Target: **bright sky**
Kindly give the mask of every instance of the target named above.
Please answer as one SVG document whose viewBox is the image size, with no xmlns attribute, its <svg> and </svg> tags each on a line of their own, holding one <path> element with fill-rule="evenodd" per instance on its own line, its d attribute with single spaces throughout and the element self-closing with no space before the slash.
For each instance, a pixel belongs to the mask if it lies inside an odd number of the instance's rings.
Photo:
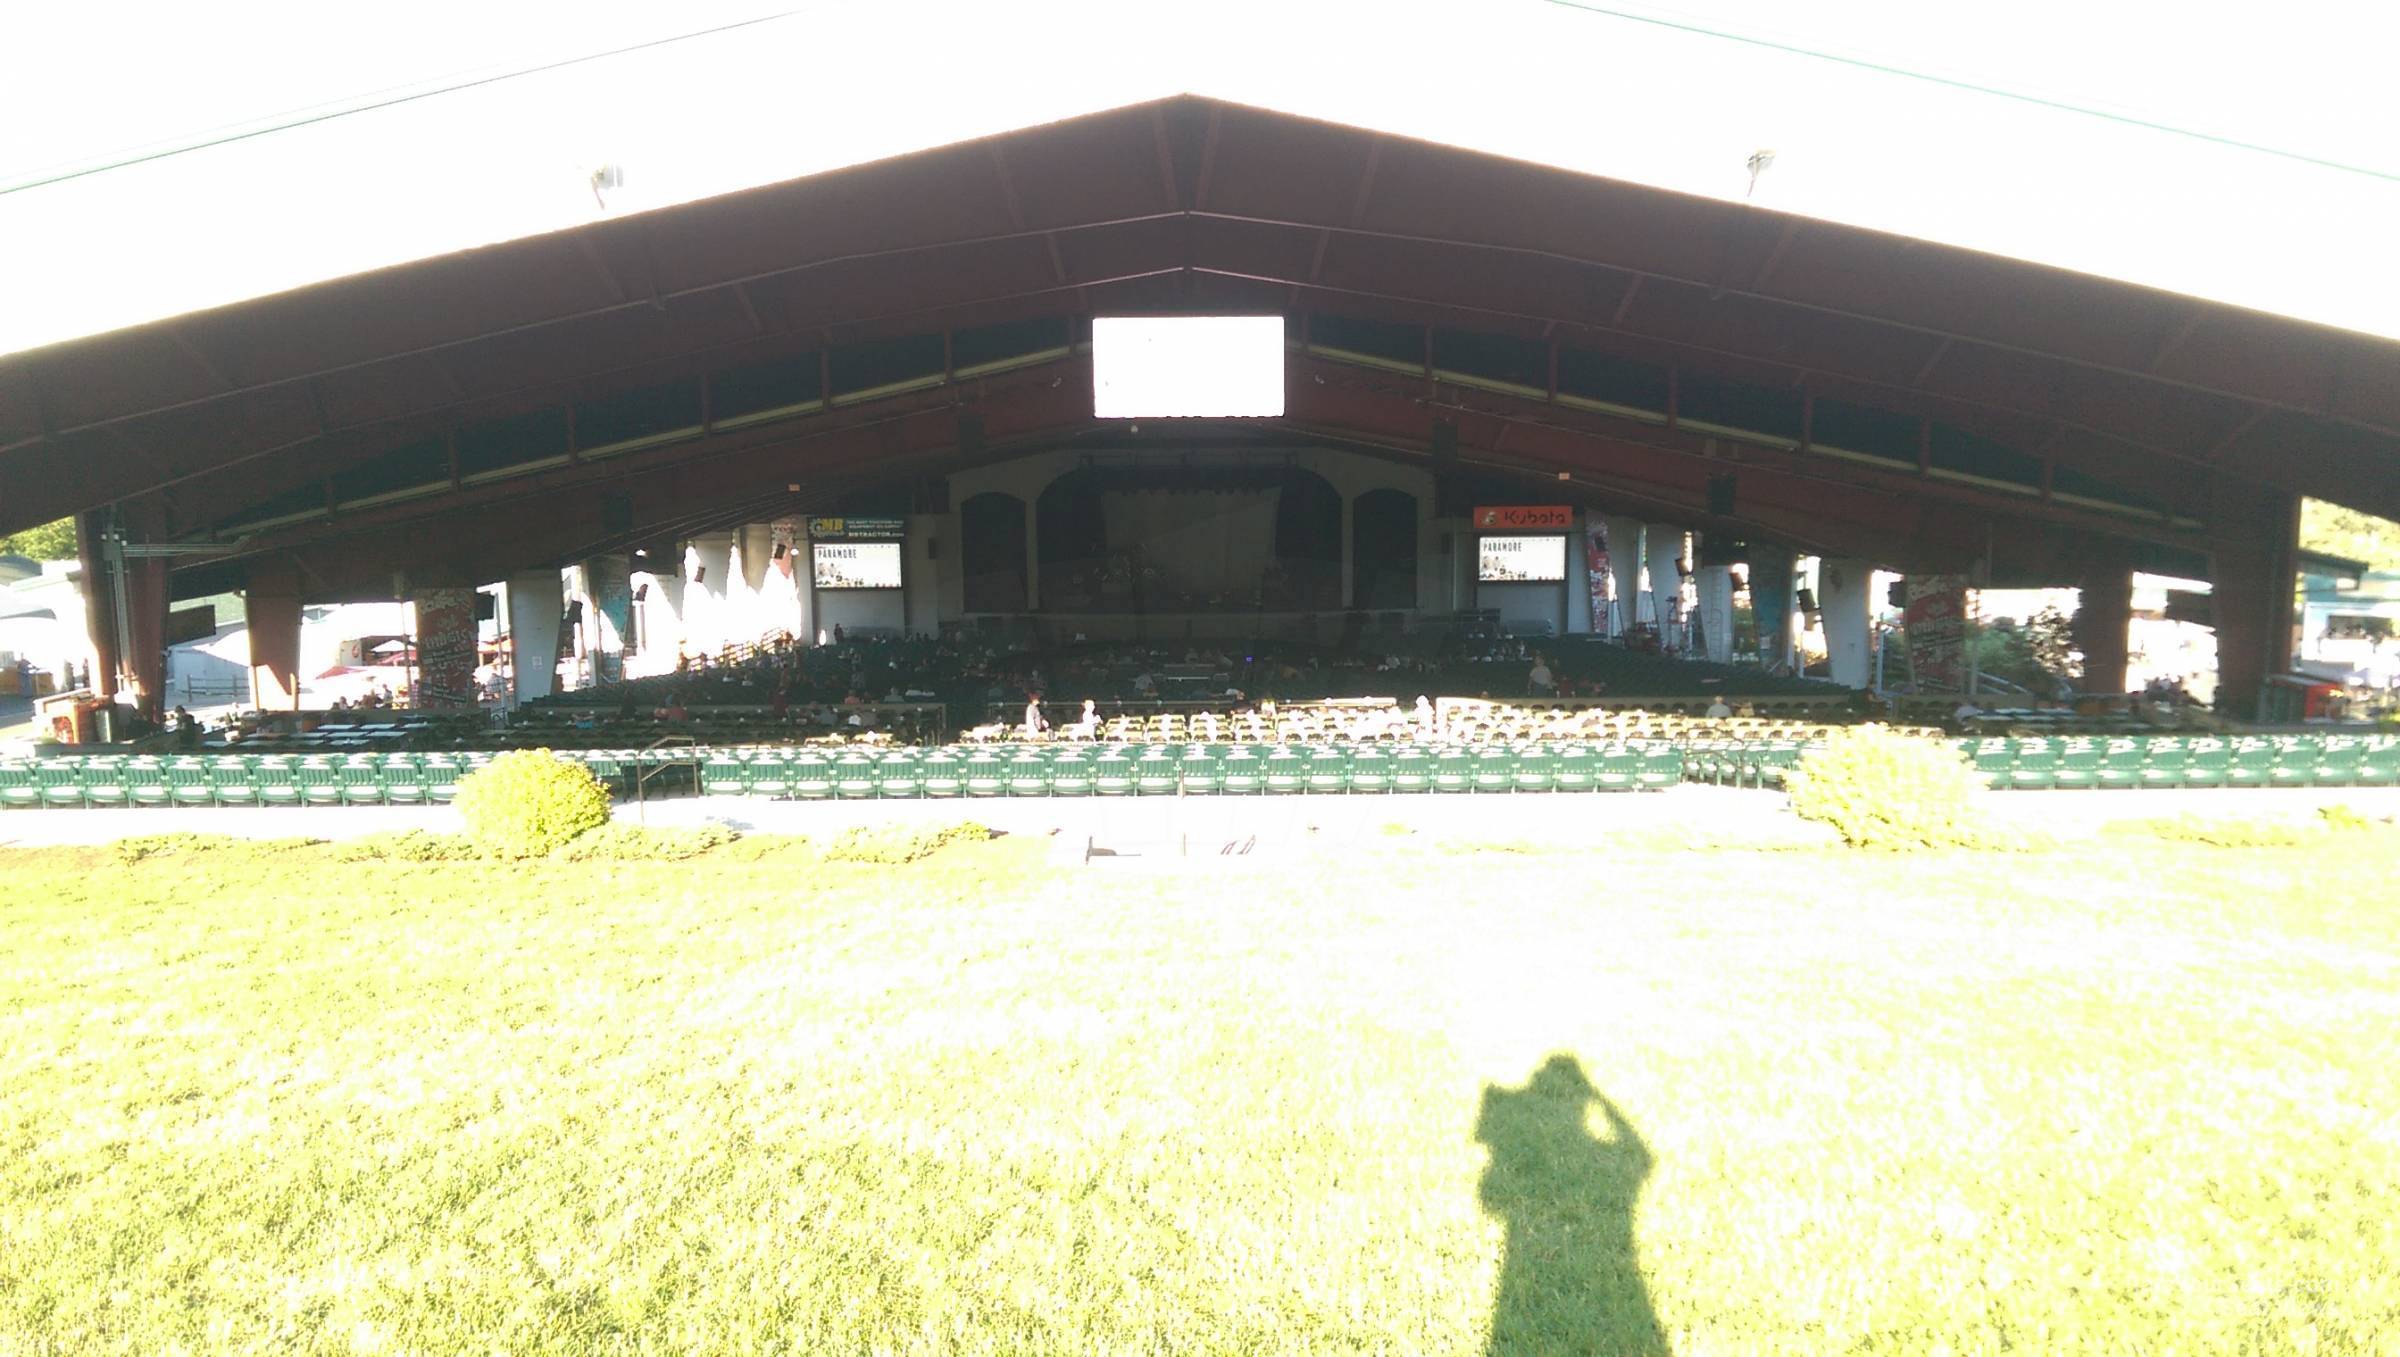
<svg viewBox="0 0 2400 1357">
<path fill-rule="evenodd" d="M 13 5 L 0 10 L 0 309 L 0 354 L 596 217 L 588 171 L 614 161 L 628 176 L 609 208 L 633 212 L 1003 129 L 1188 90 L 1713 196 L 1740 198 L 1754 148 L 1778 151 L 1756 197 L 1763 205 L 1984 249 L 2399 338 L 2400 97 L 2387 69 L 2400 44 L 2400 6 L 2385 0 L 2297 0 L 2293 3 L 2024 0 L 2001 8 L 1887 0 L 1632 0 L 1605 7 L 1538 0 L 1088 0 L 1002 5 L 985 0 L 684 0 L 676 5 L 427 1 L 402 7 L 266 0 L 230 6 Z M 443 85 L 647 43 L 635 50 L 52 182 L 55 174 Z M 2102 111 L 2106 117 L 1892 73 L 1878 65 Z"/>
</svg>

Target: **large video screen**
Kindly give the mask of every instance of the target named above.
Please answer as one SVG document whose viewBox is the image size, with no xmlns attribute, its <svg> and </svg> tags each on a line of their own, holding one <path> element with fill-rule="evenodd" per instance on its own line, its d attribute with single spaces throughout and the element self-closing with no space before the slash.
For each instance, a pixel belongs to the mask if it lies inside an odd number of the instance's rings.
<svg viewBox="0 0 2400 1357">
<path fill-rule="evenodd" d="M 1558 535 L 1489 535 L 1480 537 L 1478 579 L 1482 582 L 1562 582 L 1565 578 L 1566 556 L 1566 538 Z"/>
<path fill-rule="evenodd" d="M 1104 419 L 1166 417 L 1279 417 L 1284 413 L 1285 321 L 1281 315 L 1229 316 L 1096 317 L 1092 324 L 1095 417 Z"/>
<path fill-rule="evenodd" d="M 898 542 L 820 542 L 812 544 L 813 583 L 817 589 L 897 589 L 902 587 L 902 544 Z"/>
</svg>

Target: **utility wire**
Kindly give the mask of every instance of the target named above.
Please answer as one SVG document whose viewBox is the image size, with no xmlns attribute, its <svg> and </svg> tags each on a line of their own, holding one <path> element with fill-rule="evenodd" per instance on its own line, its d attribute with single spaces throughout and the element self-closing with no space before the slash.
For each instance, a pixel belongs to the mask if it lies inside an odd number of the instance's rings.
<svg viewBox="0 0 2400 1357">
<path fill-rule="evenodd" d="M 788 9 L 704 29 L 665 36 L 619 47 L 461 79 L 436 78 L 433 84 L 393 87 L 399 92 L 383 91 L 290 114 L 270 115 L 272 120 L 137 152 L 52 172 L 36 172 L 34 177 L 0 184 L 0 196 L 150 162 L 447 94 L 722 34 L 791 17 L 799 11 Z"/>
<path fill-rule="evenodd" d="M 1812 49 L 1780 40 L 1713 28 L 1695 21 L 1614 8 L 1584 0 L 1544 0 L 1559 7 L 1815 59 L 1940 86 L 2127 125 L 2390 182 L 2400 182 L 2400 173 L 2354 164 L 2107 110 L 1893 65 L 1865 58 Z"/>
</svg>

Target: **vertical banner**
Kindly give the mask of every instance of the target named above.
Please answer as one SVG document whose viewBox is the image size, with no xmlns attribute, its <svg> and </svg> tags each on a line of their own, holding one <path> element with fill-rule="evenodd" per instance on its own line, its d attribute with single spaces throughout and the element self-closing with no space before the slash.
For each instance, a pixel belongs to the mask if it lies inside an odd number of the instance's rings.
<svg viewBox="0 0 2400 1357">
<path fill-rule="evenodd" d="M 1585 539 L 1591 632 L 1597 635 L 1614 635 L 1618 630 L 1615 618 L 1615 578 L 1610 565 L 1610 547 L 1604 516 L 1587 512 L 1585 519 Z"/>
<path fill-rule="evenodd" d="M 1966 645 L 1966 607 L 1967 577 L 1960 575 L 1910 576 L 1906 578 L 1904 622 L 1913 686 L 1918 693 L 1964 693 L 1967 684 Z"/>
<path fill-rule="evenodd" d="M 431 709 L 472 708 L 476 702 L 474 676 L 477 658 L 476 590 L 461 588 L 425 588 L 414 595 L 419 668 L 417 692 L 412 695 L 415 707 Z"/>
<path fill-rule="evenodd" d="M 595 679 L 604 682 L 613 682 L 623 678 L 624 651 L 631 633 L 631 582 L 622 557 L 597 559 L 587 566 L 588 587 L 599 622 L 598 643 L 595 648 Z"/>
<path fill-rule="evenodd" d="M 788 579 L 793 578 L 803 541 L 801 520 L 794 516 L 772 520 L 770 524 L 771 543 L 774 550 L 774 568 Z"/>
<path fill-rule="evenodd" d="M 1791 606 L 1793 598 L 1794 562 L 1790 553 L 1771 548 L 1753 550 L 1749 571 L 1749 582 L 1761 661 L 1770 668 L 1791 664 Z"/>
</svg>

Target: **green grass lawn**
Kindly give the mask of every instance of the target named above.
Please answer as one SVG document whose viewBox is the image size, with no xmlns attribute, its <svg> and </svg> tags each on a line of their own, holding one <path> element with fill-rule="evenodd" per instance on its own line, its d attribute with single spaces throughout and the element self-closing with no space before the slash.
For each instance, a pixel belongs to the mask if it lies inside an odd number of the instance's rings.
<svg viewBox="0 0 2400 1357">
<path fill-rule="evenodd" d="M 1305 865 L 1060 869 L 1025 839 L 951 849 L 906 868 L 825 863 L 792 851 L 658 863 L 358 863 L 321 848 L 187 852 L 124 862 L 105 849 L 0 854 L 0 1352 L 1398 1353 L 2389 1353 L 2400 1340 L 2400 933 L 2391 838 L 2362 832 L 2295 849 L 2116 843 L 2027 855 L 1465 853 L 1402 836 Z"/>
</svg>

